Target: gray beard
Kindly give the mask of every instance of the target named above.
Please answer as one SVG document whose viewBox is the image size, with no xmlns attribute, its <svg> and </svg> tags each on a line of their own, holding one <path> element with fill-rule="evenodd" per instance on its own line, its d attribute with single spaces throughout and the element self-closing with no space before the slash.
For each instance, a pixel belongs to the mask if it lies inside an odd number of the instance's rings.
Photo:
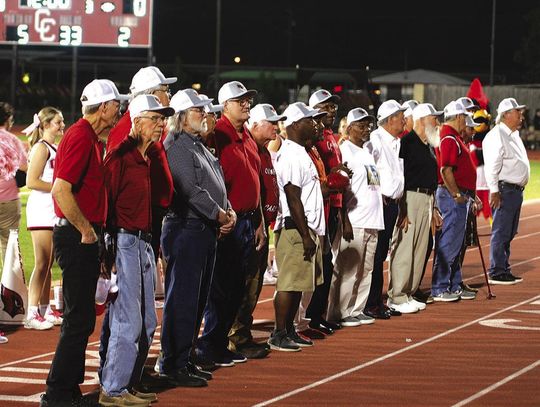
<svg viewBox="0 0 540 407">
<path fill-rule="evenodd" d="M 428 144 L 435 148 L 436 148 L 440 145 L 439 127 L 429 126 L 430 125 L 426 126 L 425 131 L 426 137 Z"/>
</svg>

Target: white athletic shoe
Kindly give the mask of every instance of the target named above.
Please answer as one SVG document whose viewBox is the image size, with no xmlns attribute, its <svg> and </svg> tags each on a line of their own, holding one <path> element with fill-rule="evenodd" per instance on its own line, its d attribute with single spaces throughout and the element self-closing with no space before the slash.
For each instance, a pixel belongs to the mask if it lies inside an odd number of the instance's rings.
<svg viewBox="0 0 540 407">
<path fill-rule="evenodd" d="M 392 308 L 402 313 L 402 314 L 406 314 L 415 313 L 419 311 L 419 308 L 412 303 L 411 302 L 407 302 L 400 304 L 396 304 L 388 300 L 388 304 L 387 302 L 388 307 Z"/>
<path fill-rule="evenodd" d="M 409 298 L 408 302 L 415 306 L 421 311 L 426 309 L 426 304 L 418 301 L 413 298 L 414 297 L 409 297 Z"/>
<path fill-rule="evenodd" d="M 267 269 L 264 274 L 263 277 L 263 285 L 275 285 L 277 281 L 277 278 L 273 276 L 270 270 L 268 269 Z"/>
<path fill-rule="evenodd" d="M 45 315 L 44 319 L 54 325 L 61 325 L 63 321 L 62 313 L 56 310 L 49 308 Z"/>
<path fill-rule="evenodd" d="M 5 336 L 4 332 L 0 331 L 0 344 L 3 344 L 8 342 L 9 341 L 7 337 Z"/>
<path fill-rule="evenodd" d="M 36 311 L 30 318 L 25 320 L 24 323 L 24 328 L 28 329 L 43 330 L 47 330 L 52 328 L 53 327 L 53 323 L 48 321 L 44 318 L 38 313 Z"/>
</svg>

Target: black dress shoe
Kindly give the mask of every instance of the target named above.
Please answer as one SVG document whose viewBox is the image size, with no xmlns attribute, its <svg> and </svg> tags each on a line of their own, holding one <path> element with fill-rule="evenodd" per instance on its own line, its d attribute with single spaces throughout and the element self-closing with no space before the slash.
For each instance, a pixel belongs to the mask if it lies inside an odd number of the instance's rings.
<svg viewBox="0 0 540 407">
<path fill-rule="evenodd" d="M 191 362 L 188 362 L 186 366 L 187 370 L 193 375 L 197 376 L 206 380 L 211 380 L 213 377 L 212 373 L 204 370 L 195 364 Z"/>
<path fill-rule="evenodd" d="M 390 316 L 395 316 L 393 317 L 400 316 L 403 314 L 399 311 L 395 310 L 395 309 L 390 307 L 384 306 L 385 312 L 387 314 Z"/>
<path fill-rule="evenodd" d="M 248 343 L 237 347 L 235 350 L 249 359 L 263 359 L 268 355 L 270 351 L 264 346 L 260 346 L 257 344 L 252 344 Z"/>
<path fill-rule="evenodd" d="M 390 319 L 390 315 L 387 314 L 379 308 L 377 307 L 370 307 L 372 308 L 368 308 L 364 309 L 363 313 L 366 315 L 376 319 L 383 319 L 385 320 Z"/>
<path fill-rule="evenodd" d="M 330 329 L 334 331 L 338 330 L 342 328 L 341 324 L 328 321 L 322 319 L 320 323 L 320 325 L 328 329 Z"/>
<path fill-rule="evenodd" d="M 309 326 L 311 329 L 316 330 L 324 334 L 325 335 L 331 335 L 334 333 L 333 329 L 326 327 L 318 323 L 312 322 L 311 323 L 310 321 Z M 310 338 L 313 339 L 319 339 L 317 338 Z"/>
<path fill-rule="evenodd" d="M 188 367 L 183 368 L 178 370 L 171 374 L 167 374 L 163 373 L 159 376 L 172 385 L 176 387 L 203 387 L 207 386 L 207 380 L 204 379 L 189 372 Z"/>
</svg>

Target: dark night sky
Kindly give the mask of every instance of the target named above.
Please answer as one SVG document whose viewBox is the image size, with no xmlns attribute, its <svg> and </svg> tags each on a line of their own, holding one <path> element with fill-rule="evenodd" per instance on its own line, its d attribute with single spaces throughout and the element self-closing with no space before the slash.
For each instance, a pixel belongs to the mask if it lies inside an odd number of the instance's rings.
<svg viewBox="0 0 540 407">
<path fill-rule="evenodd" d="M 269 66 L 302 66 L 332 68 L 362 69 L 368 64 L 372 70 L 396 70 L 422 68 L 450 72 L 489 72 L 492 0 L 418 1 L 349 1 L 337 0 L 319 1 L 267 0 L 263 1 L 222 0 L 221 64 L 229 65 L 237 54 L 242 58 L 242 65 Z M 159 63 L 172 62 L 176 56 L 185 64 L 214 64 L 215 47 L 216 0 L 155 0 L 154 48 Z M 532 8 L 540 6 L 540 1 L 520 0 L 498 0 L 497 5 L 496 48 L 496 73 L 518 77 L 521 67 L 514 62 L 514 54 L 526 32 L 525 16 Z"/>
</svg>

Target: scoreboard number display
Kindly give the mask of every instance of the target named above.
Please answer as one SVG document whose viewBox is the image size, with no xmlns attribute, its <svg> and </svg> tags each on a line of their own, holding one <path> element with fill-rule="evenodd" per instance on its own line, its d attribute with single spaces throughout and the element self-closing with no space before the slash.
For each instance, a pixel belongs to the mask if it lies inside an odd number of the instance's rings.
<svg viewBox="0 0 540 407">
<path fill-rule="evenodd" d="M 151 44 L 153 0 L 0 0 L 0 44 L 41 45 L 64 46 L 108 46 L 149 48 Z"/>
</svg>

